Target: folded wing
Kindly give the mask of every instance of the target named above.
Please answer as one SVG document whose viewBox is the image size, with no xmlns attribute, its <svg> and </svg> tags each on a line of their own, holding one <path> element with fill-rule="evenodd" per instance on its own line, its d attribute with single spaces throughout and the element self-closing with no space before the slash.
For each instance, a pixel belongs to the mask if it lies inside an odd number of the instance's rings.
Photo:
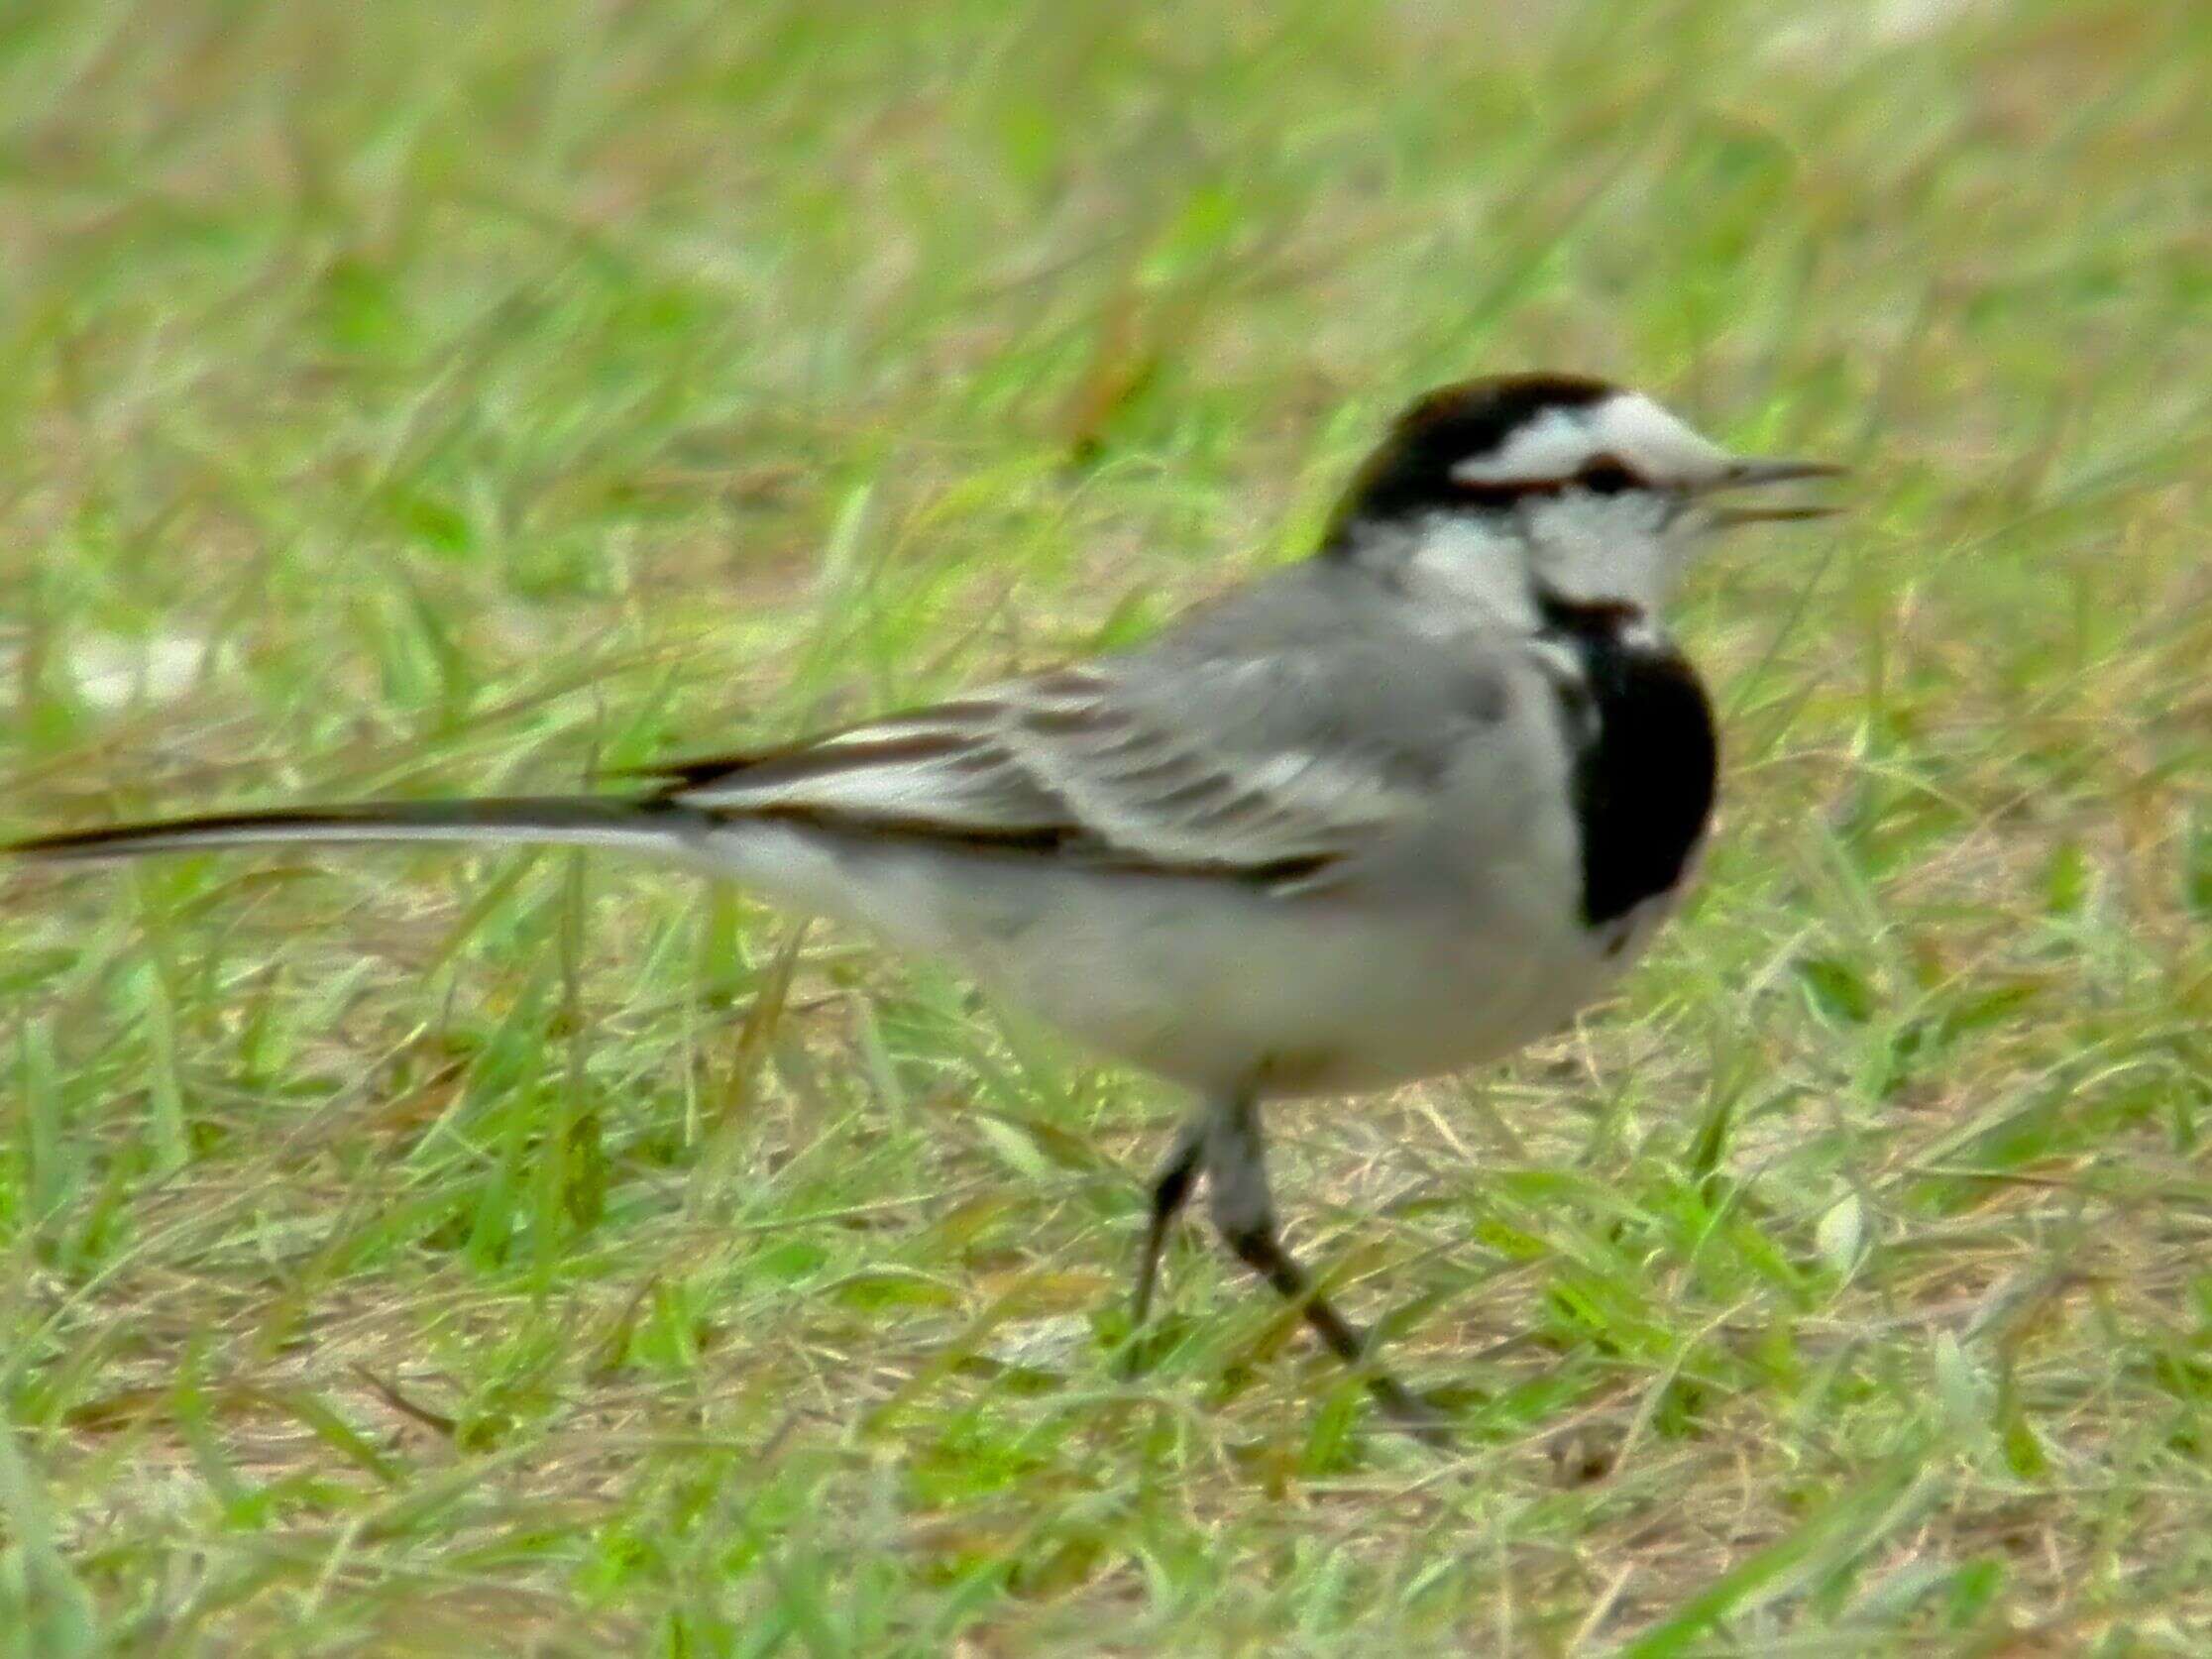
<svg viewBox="0 0 2212 1659">
<path fill-rule="evenodd" d="M 1390 678 L 1404 667 L 1369 653 L 1322 651 L 1302 657 L 1145 656 L 1059 670 L 999 685 L 946 704 L 854 726 L 775 751 L 675 767 L 666 797 L 674 805 L 736 817 L 775 817 L 1043 854 L 1104 866 L 1236 875 L 1268 885 L 1308 881 L 1353 857 L 1424 811 L 1467 721 L 1424 726 L 1393 698 Z M 1410 702 L 1424 703 L 1434 681 L 1422 680 Z"/>
</svg>

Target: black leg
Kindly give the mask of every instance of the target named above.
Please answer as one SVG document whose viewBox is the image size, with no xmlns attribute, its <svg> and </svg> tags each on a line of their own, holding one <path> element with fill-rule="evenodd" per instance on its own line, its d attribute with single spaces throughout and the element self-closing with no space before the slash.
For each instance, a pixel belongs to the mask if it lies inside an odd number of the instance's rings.
<svg viewBox="0 0 2212 1659">
<path fill-rule="evenodd" d="M 1324 1296 L 1314 1292 L 1307 1274 L 1279 1243 L 1265 1163 L 1265 1148 L 1255 1103 L 1247 1096 L 1219 1102 L 1208 1122 L 1204 1153 L 1213 1218 L 1223 1238 L 1233 1252 L 1293 1305 L 1339 1359 L 1362 1373 L 1380 1403 L 1410 1432 L 1439 1445 L 1448 1443 L 1447 1427 L 1435 1411 L 1370 1360 L 1367 1336 L 1338 1313 Z"/>
<path fill-rule="evenodd" d="M 1190 1194 L 1204 1145 L 1208 1119 L 1197 1114 L 1180 1126 L 1169 1152 L 1154 1177 L 1150 1220 L 1134 1292 L 1132 1329 L 1140 1329 L 1147 1323 L 1156 1283 L 1159 1263 L 1170 1226 Z"/>
</svg>

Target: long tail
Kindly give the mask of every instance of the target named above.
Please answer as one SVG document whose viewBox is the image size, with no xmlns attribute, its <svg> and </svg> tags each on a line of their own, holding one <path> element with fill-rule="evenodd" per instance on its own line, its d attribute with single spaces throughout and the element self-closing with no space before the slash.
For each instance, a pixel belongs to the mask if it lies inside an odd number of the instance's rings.
<svg viewBox="0 0 2212 1659">
<path fill-rule="evenodd" d="M 224 848 L 260 844 L 458 842 L 604 846 L 668 851 L 698 821 L 698 814 L 654 798 L 631 800 L 549 796 L 420 801 L 369 802 L 203 816 L 163 822 L 114 826 L 43 835 L 0 846 L 0 851 L 48 861 L 90 862 L 164 852 Z"/>
</svg>

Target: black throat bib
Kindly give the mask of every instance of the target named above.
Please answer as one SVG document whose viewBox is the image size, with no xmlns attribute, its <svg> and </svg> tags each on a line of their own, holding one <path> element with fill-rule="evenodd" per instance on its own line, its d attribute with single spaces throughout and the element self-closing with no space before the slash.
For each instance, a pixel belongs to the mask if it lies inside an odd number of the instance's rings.
<svg viewBox="0 0 2212 1659">
<path fill-rule="evenodd" d="M 1582 682 L 1560 681 L 1559 695 L 1573 751 L 1572 796 L 1581 841 L 1584 921 L 1594 928 L 1614 921 L 1642 902 L 1676 887 L 1712 814 L 1717 780 L 1717 736 L 1710 703 L 1692 667 L 1672 645 L 1631 642 L 1629 630 L 1643 615 L 1630 605 L 1575 602 L 1545 593 L 1539 600 L 1546 636 L 1572 650 L 1582 669 Z"/>
</svg>

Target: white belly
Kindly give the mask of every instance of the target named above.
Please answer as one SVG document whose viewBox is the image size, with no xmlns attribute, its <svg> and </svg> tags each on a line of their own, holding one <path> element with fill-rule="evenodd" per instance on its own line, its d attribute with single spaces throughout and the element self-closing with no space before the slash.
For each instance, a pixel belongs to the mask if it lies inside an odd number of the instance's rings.
<svg viewBox="0 0 2212 1659">
<path fill-rule="evenodd" d="M 1059 961 L 1032 962 L 1024 953 L 978 970 L 988 984 L 1106 1051 L 1200 1088 L 1252 1085 L 1270 1096 L 1340 1093 L 1389 1086 L 1495 1058 L 1566 1022 L 1615 978 L 1630 957 L 1627 949 L 1610 956 L 1580 925 L 1518 918 L 1523 926 L 1455 933 L 1428 917 L 1355 914 L 1317 902 L 1310 910 L 1260 896 L 1246 914 L 1211 930 L 1194 926 L 1188 908 L 1163 895 L 1155 941 L 1125 906 L 1081 932 L 1099 946 Z"/>
<path fill-rule="evenodd" d="M 1203 1091 L 1253 1086 L 1278 1096 L 1383 1087 L 1496 1057 L 1562 1024 L 1616 977 L 1651 931 L 1641 924 L 1611 951 L 1615 929 L 1599 936 L 1584 927 L 1558 882 L 1523 880 L 1438 904 L 1379 903 L 1324 891 L 1290 896 L 1189 878 L 1054 871 L 1027 860 L 828 837 L 815 830 L 754 823 L 715 838 L 702 861 L 794 902 L 864 926 L 906 950 L 941 956 L 971 974 L 993 994 L 1059 1027 L 1097 1051 Z"/>
</svg>

